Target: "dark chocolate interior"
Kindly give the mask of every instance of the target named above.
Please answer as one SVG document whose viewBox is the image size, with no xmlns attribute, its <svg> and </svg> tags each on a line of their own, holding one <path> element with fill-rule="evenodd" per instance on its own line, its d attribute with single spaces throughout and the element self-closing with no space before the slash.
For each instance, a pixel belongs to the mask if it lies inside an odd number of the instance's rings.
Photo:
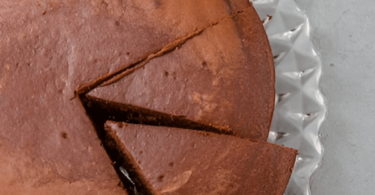
<svg viewBox="0 0 375 195">
<path fill-rule="evenodd" d="M 175 116 L 135 106 L 112 102 L 96 98 L 86 95 L 80 95 L 79 97 L 85 109 L 87 114 L 96 130 L 98 136 L 102 143 L 104 148 L 112 161 L 115 169 L 121 180 L 124 186 L 130 194 L 143 195 L 151 195 L 152 193 L 144 186 L 140 176 L 135 169 L 127 155 L 120 150 L 112 136 L 108 135 L 105 130 L 104 125 L 107 120 L 137 124 L 143 124 L 148 125 L 173 127 L 211 132 L 223 134 L 231 134 L 231 132 L 226 129 L 222 129 L 185 119 L 183 116 Z M 123 167 L 129 175 L 128 177 L 120 167 Z"/>
</svg>

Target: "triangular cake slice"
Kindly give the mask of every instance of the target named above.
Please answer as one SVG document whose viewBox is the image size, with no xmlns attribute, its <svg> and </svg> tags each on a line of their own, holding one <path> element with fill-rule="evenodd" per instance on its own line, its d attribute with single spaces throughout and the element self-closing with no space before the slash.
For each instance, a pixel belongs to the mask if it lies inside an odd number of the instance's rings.
<svg viewBox="0 0 375 195">
<path fill-rule="evenodd" d="M 173 51 L 152 59 L 145 64 L 139 64 L 135 68 L 118 75 L 102 85 L 88 93 L 88 95 L 102 100 L 132 105 L 176 116 L 182 116 L 189 120 L 207 125 L 211 125 L 232 131 L 239 137 L 248 138 L 260 141 L 266 141 L 268 136 L 273 114 L 275 98 L 275 71 L 272 54 L 264 28 L 256 12 L 248 0 L 231 0 L 219 10 L 226 11 L 228 15 L 177 47 Z"/>
<path fill-rule="evenodd" d="M 141 182 L 143 186 L 143 193 L 150 194 L 214 194 L 239 195 L 243 194 L 266 195 L 282 195 L 292 172 L 297 152 L 296 150 L 272 144 L 261 142 L 254 142 L 233 136 L 223 135 L 191 130 L 158 126 L 152 126 L 106 121 L 105 129 L 117 148 L 127 161 L 123 166 L 131 173 L 130 177 L 136 175 L 136 181 Z"/>
</svg>

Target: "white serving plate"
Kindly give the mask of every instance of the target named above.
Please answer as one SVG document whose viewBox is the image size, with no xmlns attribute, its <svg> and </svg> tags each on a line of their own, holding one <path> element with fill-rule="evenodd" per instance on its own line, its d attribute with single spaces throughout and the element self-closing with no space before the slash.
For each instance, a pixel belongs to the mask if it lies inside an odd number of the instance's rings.
<svg viewBox="0 0 375 195">
<path fill-rule="evenodd" d="M 319 139 L 319 130 L 326 114 L 326 107 L 324 98 L 319 89 L 319 82 L 322 64 L 320 58 L 312 44 L 310 34 L 310 27 L 308 17 L 298 7 L 294 0 L 252 0 L 254 6 L 264 24 L 270 43 L 275 60 L 276 76 L 276 102 L 273 120 L 268 140 L 270 142 L 300 150 L 297 158 L 295 167 L 284 195 L 311 195 L 310 186 L 310 177 L 319 165 L 321 161 L 323 153 L 323 148 Z"/>
</svg>

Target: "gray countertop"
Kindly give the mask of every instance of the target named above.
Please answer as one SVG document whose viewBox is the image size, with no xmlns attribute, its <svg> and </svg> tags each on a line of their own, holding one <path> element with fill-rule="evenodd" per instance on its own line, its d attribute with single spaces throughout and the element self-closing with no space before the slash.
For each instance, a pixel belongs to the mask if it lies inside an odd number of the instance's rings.
<svg viewBox="0 0 375 195">
<path fill-rule="evenodd" d="M 305 10 L 311 22 L 313 42 L 315 47 L 320 54 L 323 62 L 321 84 L 321 90 L 327 100 L 328 110 L 328 115 L 321 129 L 321 138 L 325 151 L 322 163 L 311 179 L 311 190 L 313 195 L 366 195 L 375 194 L 375 117 L 374 113 L 375 107 L 375 63 L 373 59 L 375 55 L 375 0 L 296 0 L 301 9 Z"/>
</svg>

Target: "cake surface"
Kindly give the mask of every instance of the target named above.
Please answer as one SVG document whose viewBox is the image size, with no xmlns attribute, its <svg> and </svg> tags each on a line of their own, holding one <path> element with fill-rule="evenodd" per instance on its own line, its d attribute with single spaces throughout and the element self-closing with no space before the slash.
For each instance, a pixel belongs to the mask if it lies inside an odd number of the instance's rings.
<svg viewBox="0 0 375 195">
<path fill-rule="evenodd" d="M 184 129 L 150 126 L 107 121 L 106 130 L 117 140 L 118 150 L 124 150 L 124 154 L 132 156 L 131 160 L 139 170 L 153 194 L 214 194 L 239 195 L 243 194 L 266 195 L 282 195 L 285 189 L 292 171 L 297 151 L 292 149 L 263 142 L 254 142 L 232 136 L 209 133 Z"/>
<path fill-rule="evenodd" d="M 200 32 L 173 51 L 152 60 L 144 67 L 114 83 L 91 92 L 89 95 L 102 99 L 137 105 L 146 108 L 187 118 L 192 121 L 228 127 L 240 136 L 260 140 L 266 140 L 273 110 L 274 92 L 274 73 L 271 54 L 265 34 L 255 12 L 247 0 L 198 0 L 184 1 L 144 0 L 140 1 L 98 0 L 43 0 L 39 1 L 17 0 L 2 0 L 0 8 L 0 110 L 0 157 L 0 194 L 128 194 L 119 184 L 120 180 L 98 137 L 97 132 L 80 102 L 80 98 L 73 93 L 79 87 L 89 84 L 89 91 L 99 86 L 90 84 L 102 78 L 109 78 L 155 53 L 167 45 L 196 31 Z M 132 97 L 126 97 L 123 93 L 129 93 Z"/>
<path fill-rule="evenodd" d="M 82 83 L 89 82 L 115 67 L 118 56 L 113 50 L 124 50 L 118 43 L 125 40 L 122 30 L 116 30 L 115 22 L 120 18 L 107 13 L 97 14 L 94 5 L 85 1 L 40 1 L 2 0 L 0 8 L 0 101 L 0 174 L 0 194 L 14 195 L 27 194 L 126 194 L 126 191 L 117 185 L 120 181 L 105 151 L 101 146 L 95 130 L 80 103 L 77 99 L 70 100 L 76 87 Z"/>
</svg>

